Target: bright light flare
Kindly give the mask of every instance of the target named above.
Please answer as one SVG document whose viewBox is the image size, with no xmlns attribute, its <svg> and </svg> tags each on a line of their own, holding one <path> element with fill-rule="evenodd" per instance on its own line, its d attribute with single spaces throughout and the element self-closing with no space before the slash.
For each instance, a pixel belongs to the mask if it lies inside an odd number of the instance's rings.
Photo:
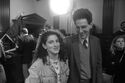
<svg viewBox="0 0 125 83">
<path fill-rule="evenodd" d="M 70 11 L 71 7 L 71 0 L 50 0 L 50 7 L 52 11 L 56 14 L 60 15 L 65 14 Z"/>
</svg>

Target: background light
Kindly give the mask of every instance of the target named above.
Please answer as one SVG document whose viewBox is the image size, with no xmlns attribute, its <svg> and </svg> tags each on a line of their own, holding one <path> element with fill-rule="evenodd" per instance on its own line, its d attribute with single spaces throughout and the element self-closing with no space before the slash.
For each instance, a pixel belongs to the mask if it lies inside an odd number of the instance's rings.
<svg viewBox="0 0 125 83">
<path fill-rule="evenodd" d="M 65 14 L 69 12 L 71 8 L 71 0 L 50 0 L 50 7 L 53 12 L 54 13 L 60 15 Z"/>
</svg>

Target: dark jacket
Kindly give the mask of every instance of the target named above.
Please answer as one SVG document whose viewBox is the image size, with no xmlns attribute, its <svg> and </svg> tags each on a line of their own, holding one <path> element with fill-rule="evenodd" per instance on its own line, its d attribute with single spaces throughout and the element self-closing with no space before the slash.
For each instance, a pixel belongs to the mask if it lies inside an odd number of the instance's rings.
<svg viewBox="0 0 125 83">
<path fill-rule="evenodd" d="M 111 59 L 112 62 L 110 70 L 112 73 L 114 77 L 114 83 L 125 83 L 124 77 L 125 73 L 125 51 L 124 50 L 122 51 L 115 51 L 115 54 L 112 54 L 112 61 Z"/>
<path fill-rule="evenodd" d="M 74 35 L 74 36 L 66 38 L 65 41 L 66 45 L 68 49 L 69 50 L 67 50 L 69 54 L 68 53 L 69 57 L 69 66 L 70 70 L 69 81 L 68 83 L 80 83 L 80 58 L 79 49 L 79 45 L 78 41 L 79 43 L 78 35 Z M 92 83 L 102 83 L 102 60 L 101 51 L 99 39 L 93 36 L 91 36 L 89 37 L 90 51 L 90 61 L 92 76 L 91 74 L 92 78 Z"/>
<path fill-rule="evenodd" d="M 22 57 L 22 64 L 27 64 L 31 63 L 33 56 L 33 50 L 35 49 L 36 43 L 33 36 L 31 35 L 27 35 L 22 37 L 21 36 L 18 40 L 19 49 L 18 47 L 17 51 Z"/>
</svg>

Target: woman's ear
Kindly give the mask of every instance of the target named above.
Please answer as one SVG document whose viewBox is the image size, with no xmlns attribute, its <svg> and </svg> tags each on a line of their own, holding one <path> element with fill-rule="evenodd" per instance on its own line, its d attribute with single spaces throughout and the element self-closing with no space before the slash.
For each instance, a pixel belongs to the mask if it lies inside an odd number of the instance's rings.
<svg viewBox="0 0 125 83">
<path fill-rule="evenodd" d="M 46 45 L 44 44 L 42 44 L 43 48 L 46 49 L 47 49 Z"/>
</svg>

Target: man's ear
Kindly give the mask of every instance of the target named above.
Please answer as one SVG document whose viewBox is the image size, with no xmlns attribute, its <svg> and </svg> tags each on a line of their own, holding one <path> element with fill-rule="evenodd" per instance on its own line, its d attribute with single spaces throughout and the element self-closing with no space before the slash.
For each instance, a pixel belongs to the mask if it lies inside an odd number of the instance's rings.
<svg viewBox="0 0 125 83">
<path fill-rule="evenodd" d="M 43 48 L 46 49 L 47 49 L 46 45 L 44 44 L 42 44 Z"/>
<path fill-rule="evenodd" d="M 93 23 L 90 23 L 90 29 L 92 29 L 93 25 Z"/>
</svg>

